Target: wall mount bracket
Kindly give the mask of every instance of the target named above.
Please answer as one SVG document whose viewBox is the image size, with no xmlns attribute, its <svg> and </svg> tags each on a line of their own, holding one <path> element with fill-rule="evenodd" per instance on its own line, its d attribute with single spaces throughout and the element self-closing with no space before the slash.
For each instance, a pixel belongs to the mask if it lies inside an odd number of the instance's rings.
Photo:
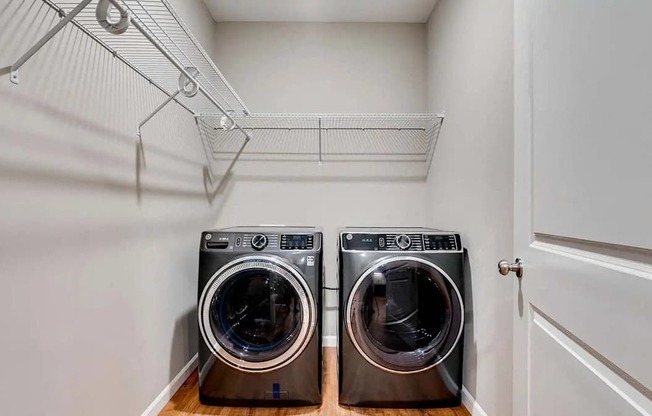
<svg viewBox="0 0 652 416">
<path fill-rule="evenodd" d="M 51 29 L 11 66 L 10 73 L 10 79 L 12 83 L 19 84 L 19 75 L 18 70 L 37 52 L 46 44 L 83 10 L 93 0 L 83 0 L 69 13 L 64 15 L 58 23 Z"/>
<path fill-rule="evenodd" d="M 15 84 L 17 85 L 20 83 L 19 70 L 17 69 L 11 69 L 10 72 L 10 81 Z"/>
</svg>

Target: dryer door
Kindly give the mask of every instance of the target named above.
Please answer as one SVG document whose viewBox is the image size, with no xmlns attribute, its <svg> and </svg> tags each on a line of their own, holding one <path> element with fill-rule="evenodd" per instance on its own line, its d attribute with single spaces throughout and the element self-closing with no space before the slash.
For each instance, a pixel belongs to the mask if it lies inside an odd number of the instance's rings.
<svg viewBox="0 0 652 416">
<path fill-rule="evenodd" d="M 457 344 L 462 334 L 464 321 L 464 311 L 462 298 L 458 288 L 447 274 L 435 264 L 421 258 L 409 256 L 399 256 L 383 260 L 366 270 L 356 282 L 348 299 L 346 313 L 346 323 L 347 331 L 356 349 L 372 364 L 386 371 L 397 373 L 414 373 L 427 370 L 437 365 L 449 355 Z"/>
<path fill-rule="evenodd" d="M 226 364 L 244 371 L 257 372 L 270 371 L 285 366 L 296 358 L 305 348 L 309 342 L 316 326 L 316 305 L 312 294 L 304 279 L 294 267 L 280 259 L 268 256 L 248 256 L 239 258 L 223 267 L 214 274 L 200 296 L 198 307 L 200 333 L 210 350 Z"/>
</svg>

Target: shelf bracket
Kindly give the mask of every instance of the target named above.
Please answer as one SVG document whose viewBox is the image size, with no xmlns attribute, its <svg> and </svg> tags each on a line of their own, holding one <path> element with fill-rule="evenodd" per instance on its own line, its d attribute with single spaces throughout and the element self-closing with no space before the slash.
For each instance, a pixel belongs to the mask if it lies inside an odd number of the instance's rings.
<svg viewBox="0 0 652 416">
<path fill-rule="evenodd" d="M 140 150 L 139 157 L 141 157 L 143 162 L 143 166 L 147 167 L 146 166 L 144 151 L 144 147 L 142 137 L 142 127 L 148 122 L 159 112 L 168 104 L 176 99 L 177 95 L 182 91 L 178 90 L 173 94 L 168 96 L 168 98 L 151 113 L 144 119 L 139 123 L 137 131 L 137 135 L 139 140 L 139 148 Z"/>
<path fill-rule="evenodd" d="M 10 79 L 12 83 L 19 84 L 20 79 L 19 76 L 19 69 L 36 53 L 46 44 L 71 21 L 89 4 L 90 4 L 92 0 L 82 0 L 71 12 L 63 16 L 61 20 L 49 31 L 33 46 L 10 67 Z"/>
<path fill-rule="evenodd" d="M 159 112 L 171 102 L 175 100 L 177 96 L 181 91 L 177 90 L 174 94 L 168 96 L 168 98 L 162 103 L 142 121 L 138 124 L 138 130 L 137 134 L 140 139 L 141 137 L 141 130 L 144 125 L 148 122 Z"/>
</svg>

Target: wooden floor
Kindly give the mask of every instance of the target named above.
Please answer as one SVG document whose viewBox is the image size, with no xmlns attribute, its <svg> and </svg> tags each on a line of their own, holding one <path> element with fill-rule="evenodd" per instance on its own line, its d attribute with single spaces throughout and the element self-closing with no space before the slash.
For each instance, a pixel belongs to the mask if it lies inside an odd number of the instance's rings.
<svg viewBox="0 0 652 416">
<path fill-rule="evenodd" d="M 435 416 L 471 416 L 463 407 L 448 409 L 378 409 L 343 406 L 338 406 L 337 369 L 336 348 L 324 348 L 324 373 L 323 402 L 321 406 L 290 408 L 245 408 L 204 406 L 199 403 L 197 386 L 198 378 L 196 370 L 187 380 L 162 411 L 159 415 L 166 416 L 212 415 L 233 416 L 239 416 L 243 415 L 254 416 L 284 416 L 317 415 L 333 416 L 344 415 L 350 416 L 357 415 L 370 415 L 379 416 L 383 415 L 418 416 L 428 415 Z"/>
</svg>

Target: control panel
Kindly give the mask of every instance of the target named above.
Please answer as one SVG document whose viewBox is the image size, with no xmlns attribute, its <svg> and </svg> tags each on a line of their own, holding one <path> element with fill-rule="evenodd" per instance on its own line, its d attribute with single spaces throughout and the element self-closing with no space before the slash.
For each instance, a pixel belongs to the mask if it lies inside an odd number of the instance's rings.
<svg viewBox="0 0 652 416">
<path fill-rule="evenodd" d="M 358 232 L 348 233 L 344 232 L 341 236 L 341 242 L 343 250 L 368 251 L 390 251 L 394 252 L 427 251 L 461 251 L 461 246 L 460 237 L 456 234 L 387 234 L 357 233 Z"/>
<path fill-rule="evenodd" d="M 456 251 L 460 250 L 458 240 L 459 236 L 453 235 L 446 235 L 436 234 L 434 235 L 424 235 L 424 249 L 429 251 L 432 250 Z"/>
<path fill-rule="evenodd" d="M 312 250 L 314 246 L 314 235 L 310 234 L 281 234 L 281 244 L 280 246 L 281 250 Z"/>
<path fill-rule="evenodd" d="M 321 245 L 321 233 L 294 233 L 290 234 L 243 232 L 206 232 L 203 236 L 203 244 L 206 249 L 223 250 L 229 250 L 247 252 L 264 252 L 278 250 L 313 250 Z"/>
</svg>

